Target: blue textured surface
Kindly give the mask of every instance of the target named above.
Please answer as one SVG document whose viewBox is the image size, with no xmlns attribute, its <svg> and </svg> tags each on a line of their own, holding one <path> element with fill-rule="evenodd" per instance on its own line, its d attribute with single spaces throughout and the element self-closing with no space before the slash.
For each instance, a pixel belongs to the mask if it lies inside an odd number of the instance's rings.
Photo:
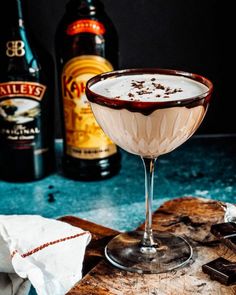
<svg viewBox="0 0 236 295">
<path fill-rule="evenodd" d="M 0 214 L 39 214 L 43 216 L 55 218 L 65 215 L 74 215 L 120 230 L 131 230 L 144 221 L 145 208 L 144 201 L 144 174 L 141 159 L 137 156 L 122 152 L 122 168 L 119 175 L 107 180 L 92 182 L 73 181 L 62 176 L 59 168 L 58 172 L 42 180 L 34 182 L 21 184 L 0 181 Z M 154 186 L 154 211 L 162 203 L 169 199 L 189 195 L 198 196 L 236 203 L 236 137 L 194 137 L 174 151 L 161 157 L 157 163 Z M 61 142 L 56 143 L 59 166 L 60 168 Z"/>
</svg>

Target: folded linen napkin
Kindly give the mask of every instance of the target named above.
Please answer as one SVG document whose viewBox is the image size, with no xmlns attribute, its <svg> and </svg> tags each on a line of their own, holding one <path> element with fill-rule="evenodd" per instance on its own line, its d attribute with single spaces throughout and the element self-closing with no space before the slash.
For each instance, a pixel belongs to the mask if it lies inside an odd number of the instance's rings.
<svg viewBox="0 0 236 295">
<path fill-rule="evenodd" d="M 63 295 L 72 288 L 74 284 L 80 280 L 82 276 L 82 266 L 86 247 L 92 237 L 90 233 L 79 228 L 57 220 L 45 218 L 37 215 L 0 215 L 0 295 L 24 295 L 28 294 L 31 282 L 38 295 Z"/>
<path fill-rule="evenodd" d="M 236 206 L 234 204 L 230 203 L 226 203 L 222 204 L 222 206 L 225 212 L 224 219 L 225 222 L 234 222 L 235 224 L 236 220 Z"/>
</svg>

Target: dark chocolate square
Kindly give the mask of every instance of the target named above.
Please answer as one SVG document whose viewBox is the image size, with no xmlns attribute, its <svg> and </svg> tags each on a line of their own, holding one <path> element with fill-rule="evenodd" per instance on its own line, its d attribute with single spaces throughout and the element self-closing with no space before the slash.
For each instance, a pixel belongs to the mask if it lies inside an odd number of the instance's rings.
<svg viewBox="0 0 236 295">
<path fill-rule="evenodd" d="M 230 285 L 236 283 L 236 263 L 230 261 L 222 257 L 220 257 L 202 266 L 202 268 L 203 272 L 209 275 L 212 280 L 215 280 L 225 285 Z"/>
<path fill-rule="evenodd" d="M 236 223 L 228 222 L 229 223 L 225 223 L 215 224 L 211 226 L 211 233 L 213 234 L 223 243 L 228 247 L 235 252 L 236 252 Z"/>
<path fill-rule="evenodd" d="M 226 236 L 234 234 L 236 235 L 236 223 L 228 222 L 227 223 L 223 223 L 215 224 L 211 226 L 211 233 L 215 235 L 217 237 L 222 238 Z"/>
</svg>

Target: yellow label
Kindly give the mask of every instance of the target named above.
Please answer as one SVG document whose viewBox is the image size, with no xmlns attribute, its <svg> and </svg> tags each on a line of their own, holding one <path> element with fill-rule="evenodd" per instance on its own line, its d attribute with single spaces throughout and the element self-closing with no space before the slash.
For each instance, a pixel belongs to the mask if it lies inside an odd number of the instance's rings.
<svg viewBox="0 0 236 295">
<path fill-rule="evenodd" d="M 72 59 L 65 65 L 62 74 L 62 87 L 64 111 L 64 115 L 66 139 L 66 151 L 68 155 L 78 158 L 85 159 L 97 159 L 106 157 L 116 153 L 117 149 L 115 145 L 104 133 L 99 126 L 94 117 L 90 106 L 85 94 L 86 82 L 95 75 L 112 70 L 112 65 L 105 59 L 99 56 L 87 55 L 83 55 Z"/>
</svg>

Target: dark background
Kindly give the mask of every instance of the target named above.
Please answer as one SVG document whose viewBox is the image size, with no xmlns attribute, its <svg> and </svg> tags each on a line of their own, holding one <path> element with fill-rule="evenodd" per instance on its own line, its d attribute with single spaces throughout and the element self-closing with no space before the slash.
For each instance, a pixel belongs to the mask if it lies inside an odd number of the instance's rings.
<svg viewBox="0 0 236 295">
<path fill-rule="evenodd" d="M 233 75 L 229 75 L 235 54 L 235 49 L 231 43 L 235 34 L 229 15 L 233 8 L 233 1 L 203 0 L 102 0 L 106 10 L 116 27 L 119 35 L 120 51 L 120 68 L 139 67 L 156 67 L 171 68 L 190 71 L 203 75 L 212 80 L 215 88 L 211 105 L 205 118 L 197 133 L 236 133 L 235 96 L 234 92 L 235 85 Z M 54 38 L 57 25 L 65 10 L 66 0 L 43 0 L 37 1 L 25 0 L 30 12 L 29 21 L 31 29 L 38 40 L 54 55 Z M 60 128 L 58 110 L 58 96 L 56 91 L 55 99 L 56 119 L 56 136 L 60 137 Z"/>
</svg>

